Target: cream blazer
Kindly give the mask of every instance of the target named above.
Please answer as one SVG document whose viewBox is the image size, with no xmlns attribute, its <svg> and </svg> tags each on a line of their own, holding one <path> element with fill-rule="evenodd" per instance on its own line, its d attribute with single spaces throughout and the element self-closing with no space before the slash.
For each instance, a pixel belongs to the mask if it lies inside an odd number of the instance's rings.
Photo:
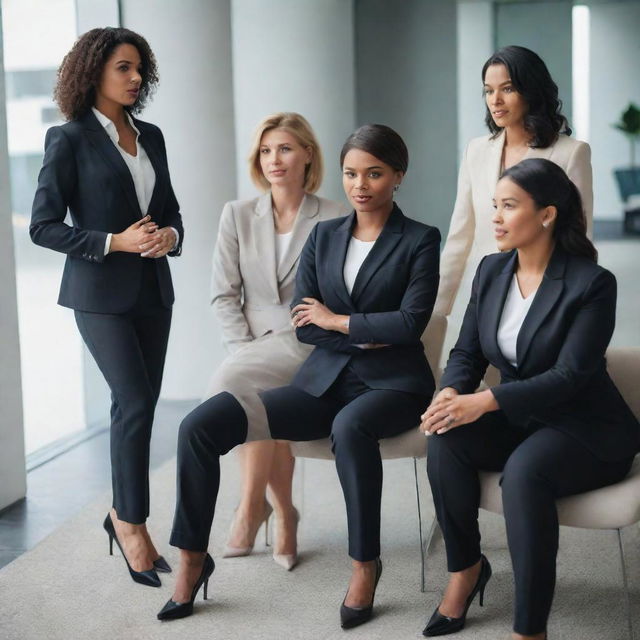
<svg viewBox="0 0 640 640">
<path fill-rule="evenodd" d="M 471 140 L 465 151 L 459 172 L 457 194 L 448 234 L 440 261 L 440 285 L 434 313 L 450 316 L 459 290 L 466 306 L 469 297 L 471 282 L 481 258 L 497 251 L 491 221 L 493 214 L 492 200 L 499 177 L 505 135 L 503 131 L 495 139 L 485 136 Z M 589 144 L 561 134 L 555 144 L 546 148 L 529 148 L 524 158 L 544 158 L 554 162 L 565 170 L 569 177 L 576 185 L 581 195 L 587 221 L 588 233 L 591 237 L 593 210 L 592 173 Z"/>
<path fill-rule="evenodd" d="M 259 396 L 261 391 L 289 384 L 297 370 L 313 348 L 298 341 L 291 325 L 289 306 L 293 296 L 295 280 L 300 254 L 310 232 L 317 222 L 346 214 L 348 210 L 345 205 L 308 194 L 303 199 L 295 221 L 289 246 L 279 265 L 276 265 L 274 220 L 270 192 L 255 200 L 227 202 L 222 212 L 213 263 L 212 302 L 222 329 L 223 339 L 230 353 L 215 372 L 204 397 L 210 397 L 222 391 L 230 392 L 244 408 L 248 422 L 247 441 L 270 439 L 266 412 Z"/>
</svg>

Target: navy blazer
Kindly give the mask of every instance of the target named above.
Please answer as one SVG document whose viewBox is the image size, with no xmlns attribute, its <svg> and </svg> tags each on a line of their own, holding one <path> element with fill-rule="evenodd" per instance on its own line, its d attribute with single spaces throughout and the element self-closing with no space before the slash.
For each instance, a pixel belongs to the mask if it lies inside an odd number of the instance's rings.
<svg viewBox="0 0 640 640">
<path fill-rule="evenodd" d="M 321 300 L 333 313 L 350 316 L 349 334 L 328 331 L 311 324 L 296 329 L 298 340 L 317 346 L 297 373 L 291 384 L 317 397 L 326 391 L 348 363 L 370 388 L 403 391 L 432 397 L 434 389 L 434 379 L 425 355 L 421 337 L 431 315 L 438 287 L 440 234 L 437 228 L 406 218 L 395 204 L 394 209 L 357 274 L 351 295 L 347 291 L 343 274 L 344 263 L 356 218 L 355 214 L 318 223 L 310 234 L 301 254 L 292 306 L 300 303 L 305 296 Z M 362 349 L 354 345 L 365 343 L 390 344 L 378 349 Z"/>
<path fill-rule="evenodd" d="M 640 426 L 606 371 L 605 353 L 615 326 L 616 280 L 612 273 L 586 258 L 571 255 L 556 247 L 518 335 L 516 346 L 518 368 L 514 367 L 503 357 L 497 342 L 497 334 L 502 311 L 517 263 L 517 251 L 486 256 L 478 267 L 458 340 L 451 353 L 440 383 L 441 387 L 453 387 L 461 393 L 471 393 L 477 388 L 489 363 L 501 370 L 501 384 L 491 388 L 499 406 L 511 423 L 527 428 L 542 424 L 554 427 L 574 437 L 603 461 L 614 461 L 627 458 L 640 450 Z"/>
<path fill-rule="evenodd" d="M 44 159 L 33 204 L 30 234 L 35 243 L 67 254 L 58 301 L 60 305 L 83 311 L 105 313 L 123 313 L 132 308 L 137 299 L 140 287 L 143 259 L 139 254 L 120 252 L 103 254 L 107 233 L 120 233 L 142 217 L 131 174 L 121 155 L 93 113 L 90 109 L 81 119 L 50 128 L 46 134 Z M 164 140 L 160 129 L 154 125 L 133 119 L 140 133 L 138 141 L 145 149 L 157 177 L 148 212 L 159 227 L 172 226 L 179 232 L 180 244 L 168 255 L 179 255 L 184 234 L 179 208 L 170 181 Z M 167 258 L 154 259 L 163 305 L 169 308 L 175 300 Z M 68 208 L 71 216 L 72 227 L 64 222 Z"/>
</svg>

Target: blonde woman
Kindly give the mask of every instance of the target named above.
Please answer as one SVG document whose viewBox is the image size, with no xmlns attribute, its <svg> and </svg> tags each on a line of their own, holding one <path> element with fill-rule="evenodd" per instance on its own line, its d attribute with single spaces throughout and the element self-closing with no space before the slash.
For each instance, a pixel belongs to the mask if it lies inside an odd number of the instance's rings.
<svg viewBox="0 0 640 640">
<path fill-rule="evenodd" d="M 249 443 L 239 448 L 242 479 L 242 495 L 231 526 L 223 557 L 245 556 L 251 553 L 258 530 L 275 510 L 276 523 L 273 556 L 276 562 L 290 571 L 297 562 L 296 535 L 298 515 L 292 503 L 292 480 L 294 460 L 288 443 L 270 440 L 252 441 L 269 434 L 263 405 L 257 392 L 287 384 L 310 352 L 310 348 L 298 342 L 291 326 L 289 310 L 300 253 L 311 230 L 318 221 L 335 217 L 347 212 L 346 206 L 313 195 L 322 182 L 323 166 L 319 144 L 308 122 L 297 113 L 277 113 L 264 118 L 257 127 L 249 157 L 249 171 L 254 184 L 265 193 L 258 198 L 226 203 L 222 213 L 214 258 L 212 303 L 222 328 L 223 340 L 231 353 L 216 372 L 208 390 L 207 398 L 227 390 L 240 402 L 248 417 Z M 270 490 L 271 504 L 266 498 L 267 486 Z"/>
</svg>

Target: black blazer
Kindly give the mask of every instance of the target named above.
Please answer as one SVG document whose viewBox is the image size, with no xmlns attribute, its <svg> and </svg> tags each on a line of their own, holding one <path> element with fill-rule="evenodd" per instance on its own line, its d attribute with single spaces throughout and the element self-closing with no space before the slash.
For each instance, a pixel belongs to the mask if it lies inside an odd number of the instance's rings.
<svg viewBox="0 0 640 640">
<path fill-rule="evenodd" d="M 501 384 L 492 388 L 496 401 L 510 422 L 525 428 L 543 424 L 554 427 L 574 437 L 602 460 L 613 461 L 627 458 L 640 450 L 640 426 L 606 371 L 605 353 L 615 326 L 616 282 L 614 275 L 588 259 L 571 255 L 556 247 L 517 339 L 517 369 L 505 360 L 498 346 L 497 333 L 502 311 L 517 262 L 517 251 L 486 256 L 478 266 L 459 338 L 451 353 L 440 383 L 440 387 L 453 387 L 461 393 L 470 393 L 477 389 L 489 362 L 501 371 Z"/>
<path fill-rule="evenodd" d="M 318 223 L 311 233 L 301 254 L 292 306 L 299 304 L 304 296 L 321 300 L 333 313 L 350 315 L 349 335 L 325 330 L 312 324 L 296 329 L 298 340 L 317 346 L 297 373 L 292 384 L 317 397 L 326 391 L 349 362 L 359 377 L 371 388 L 403 391 L 431 397 L 434 389 L 434 379 L 424 353 L 421 337 L 431 315 L 439 283 L 439 253 L 440 235 L 439 230 L 405 217 L 396 205 L 370 252 L 360 268 L 351 295 L 347 291 L 343 275 L 343 268 L 356 214 Z M 376 343 L 392 345 L 384 348 L 364 350 L 353 345 Z"/>
<path fill-rule="evenodd" d="M 136 301 L 140 287 L 143 258 L 138 254 L 118 252 L 103 254 L 107 234 L 121 232 L 142 217 L 130 171 L 101 124 L 91 110 L 78 120 L 50 128 L 45 138 L 45 154 L 32 209 L 30 236 L 35 243 L 67 254 L 58 301 L 60 305 L 83 311 L 106 313 L 122 313 L 132 308 Z M 179 232 L 180 244 L 168 255 L 180 255 L 183 230 L 179 207 L 170 182 L 164 139 L 159 128 L 154 125 L 133 119 L 140 133 L 139 142 L 147 153 L 156 174 L 155 185 L 149 207 L 149 214 L 160 227 L 172 226 Z M 163 304 L 168 307 L 174 302 L 174 296 L 168 262 L 165 257 L 154 260 Z M 73 226 L 64 223 L 68 208 Z"/>
</svg>

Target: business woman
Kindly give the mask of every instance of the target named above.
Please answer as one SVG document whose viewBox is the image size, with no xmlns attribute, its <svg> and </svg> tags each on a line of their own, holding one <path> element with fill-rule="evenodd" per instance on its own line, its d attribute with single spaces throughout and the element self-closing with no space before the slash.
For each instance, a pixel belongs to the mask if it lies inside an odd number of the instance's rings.
<svg viewBox="0 0 640 640">
<path fill-rule="evenodd" d="M 34 243 L 67 254 L 58 303 L 74 309 L 76 322 L 84 341 L 108 383 L 112 395 L 111 422 L 112 508 L 104 522 L 111 548 L 114 538 L 122 551 L 132 579 L 144 585 L 161 586 L 156 571 L 170 571 L 170 567 L 156 551 L 145 525 L 149 512 L 149 445 L 154 412 L 161 384 L 174 295 L 166 255 L 179 256 L 183 235 L 181 215 L 170 181 L 164 140 L 159 128 L 131 116 L 141 111 L 158 81 L 155 58 L 144 37 L 123 28 L 99 28 L 83 34 L 64 59 L 58 73 L 55 98 L 68 123 L 48 129 L 45 142 L 45 154 L 33 205 L 30 233 Z M 69 209 L 72 224 L 64 223 Z"/>
<path fill-rule="evenodd" d="M 264 521 L 266 529 L 272 508 L 266 497 L 267 485 L 271 493 L 277 522 L 273 559 L 289 571 L 297 562 L 296 534 L 299 515 L 292 502 L 292 483 L 294 460 L 288 443 L 270 440 L 265 411 L 257 392 L 287 384 L 310 352 L 310 347 L 297 341 L 290 322 L 290 306 L 300 254 L 310 231 L 317 222 L 347 213 L 345 205 L 313 195 L 322 182 L 323 165 L 320 147 L 308 122 L 298 113 L 276 113 L 263 119 L 257 127 L 249 158 L 250 174 L 254 183 L 265 194 L 255 199 L 227 203 L 222 212 L 213 265 L 213 305 L 220 323 L 224 341 L 231 353 L 217 370 L 206 394 L 207 398 L 224 391 L 230 392 L 242 405 L 248 420 L 249 442 L 239 448 L 242 478 L 242 492 L 223 557 L 245 556 L 251 553 L 258 529 Z"/>
<path fill-rule="evenodd" d="M 347 507 L 350 555 L 353 559 L 353 576 L 341 609 L 341 623 L 345 629 L 365 622 L 371 617 L 374 591 L 380 575 L 380 501 L 383 472 L 377 440 L 414 428 L 435 387 L 420 338 L 429 320 L 437 291 L 440 234 L 437 229 L 406 218 L 392 199 L 408 167 L 408 154 L 405 144 L 395 131 L 381 125 L 364 125 L 348 138 L 340 154 L 344 189 L 355 211 L 348 217 L 321 222 L 314 227 L 303 249 L 298 270 L 292 312 L 298 340 L 316 346 L 288 386 L 262 392 L 272 439 L 309 440 L 330 436 Z M 247 437 L 247 416 L 240 402 L 227 392 L 208 400 L 186 417 L 180 428 L 178 456 L 178 501 L 170 543 L 181 548 L 181 566 L 174 595 L 158 616 L 163 620 L 192 614 L 194 596 L 213 571 L 214 563 L 206 551 L 219 479 L 219 457 Z"/>
<path fill-rule="evenodd" d="M 515 579 L 514 639 L 544 639 L 553 596 L 558 535 L 556 499 L 612 484 L 624 479 L 640 446 L 640 426 L 606 372 L 605 352 L 615 325 L 616 283 L 613 274 L 596 264 L 596 250 L 588 239 L 579 192 L 560 167 L 547 159 L 527 159 L 505 171 L 496 188 L 493 229 L 500 253 L 484 257 L 477 270 L 460 335 L 441 379 L 441 389 L 423 417 L 421 428 L 429 434 L 427 467 L 437 515 L 444 536 L 450 580 L 442 600 L 423 631 L 425 636 L 445 635 L 462 629 L 471 600 L 480 592 L 480 605 L 492 569 L 481 551 L 477 518 L 480 497 L 478 470 L 502 471 L 501 487 L 508 542 Z M 501 382 L 491 389 L 475 392 L 489 362 L 501 372 Z"/>
<path fill-rule="evenodd" d="M 490 133 L 470 141 L 464 153 L 459 171 L 457 195 L 448 234 L 441 258 L 441 280 L 435 311 L 443 315 L 451 315 L 458 290 L 463 292 L 454 316 L 462 315 L 473 275 L 482 257 L 496 251 L 496 242 L 491 232 L 492 200 L 496 184 L 502 172 L 525 158 L 543 158 L 553 161 L 565 170 L 580 192 L 589 235 L 592 222 L 592 175 L 589 144 L 570 138 L 572 132 L 566 118 L 561 112 L 562 103 L 558 98 L 558 89 L 542 59 L 534 52 L 520 46 L 508 46 L 497 51 L 485 62 L 481 73 L 486 110 L 485 121 Z"/>
</svg>

